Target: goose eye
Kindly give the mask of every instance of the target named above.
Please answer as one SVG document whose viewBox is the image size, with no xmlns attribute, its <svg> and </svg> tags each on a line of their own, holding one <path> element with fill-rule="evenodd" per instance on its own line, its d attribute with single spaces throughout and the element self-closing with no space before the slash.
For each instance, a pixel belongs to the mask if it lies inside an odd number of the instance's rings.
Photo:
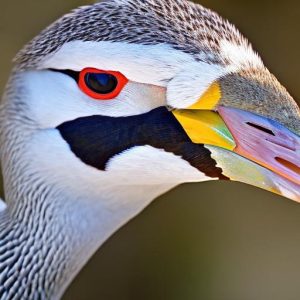
<svg viewBox="0 0 300 300">
<path fill-rule="evenodd" d="M 119 72 L 110 71 L 106 71 L 90 68 L 86 68 L 80 72 L 79 81 L 79 86 L 82 91 L 89 96 L 97 100 L 109 100 L 117 97 L 129 80 L 124 75 Z"/>
</svg>

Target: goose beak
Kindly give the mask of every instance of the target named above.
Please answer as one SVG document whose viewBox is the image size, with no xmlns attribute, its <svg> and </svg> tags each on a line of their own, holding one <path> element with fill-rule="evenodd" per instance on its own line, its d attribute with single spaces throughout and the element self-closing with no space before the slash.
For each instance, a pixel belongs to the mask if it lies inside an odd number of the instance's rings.
<svg viewBox="0 0 300 300">
<path fill-rule="evenodd" d="M 250 112 L 234 108 L 222 106 L 218 106 L 216 112 L 211 111 L 191 110 L 175 110 L 173 113 L 190 138 L 195 143 L 201 143 L 211 150 L 213 158 L 217 161 L 218 165 L 223 169 L 223 173 L 232 180 L 245 182 L 284 196 L 293 200 L 300 202 L 300 137 L 277 122 Z"/>
</svg>

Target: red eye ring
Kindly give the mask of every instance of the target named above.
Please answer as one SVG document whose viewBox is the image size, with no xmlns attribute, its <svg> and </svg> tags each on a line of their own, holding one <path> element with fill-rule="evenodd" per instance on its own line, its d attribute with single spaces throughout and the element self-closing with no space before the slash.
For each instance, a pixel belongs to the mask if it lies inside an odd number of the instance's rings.
<svg viewBox="0 0 300 300">
<path fill-rule="evenodd" d="M 109 71 L 92 68 L 86 68 L 80 71 L 78 84 L 80 89 L 86 94 L 92 98 L 98 100 L 110 100 L 118 96 L 124 87 L 128 82 L 128 80 L 122 73 L 114 71 Z M 90 86 L 88 80 L 92 75 L 93 79 L 97 78 L 97 74 L 102 74 L 107 77 L 110 81 L 110 85 L 106 91 L 101 90 L 98 91 L 94 88 Z"/>
</svg>

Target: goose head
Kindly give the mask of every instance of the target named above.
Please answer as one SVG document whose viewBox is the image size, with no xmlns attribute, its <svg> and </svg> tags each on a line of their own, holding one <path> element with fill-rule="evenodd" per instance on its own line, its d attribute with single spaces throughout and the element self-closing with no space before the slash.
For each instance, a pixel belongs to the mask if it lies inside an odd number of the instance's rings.
<svg viewBox="0 0 300 300">
<path fill-rule="evenodd" d="M 68 272 L 62 271 L 68 283 L 94 251 L 117 229 L 135 215 L 156 197 L 181 183 L 222 179 L 243 182 L 300 201 L 300 111 L 295 101 L 264 65 L 261 59 L 235 27 L 212 11 L 188 1 L 170 0 L 161 1 L 153 0 L 110 0 L 74 10 L 57 21 L 29 43 L 16 57 L 16 65 L 7 88 L 2 105 L 1 155 L 9 214 L 26 223 L 31 215 L 43 216 L 41 222 L 53 227 L 63 236 L 61 243 L 69 250 L 64 253 Z"/>
<path fill-rule="evenodd" d="M 221 179 L 236 180 L 252 184 L 299 201 L 299 107 L 285 89 L 265 67 L 246 39 L 230 24 L 214 13 L 190 2 L 164 1 L 159 4 L 155 1 L 130 1 L 104 2 L 81 8 L 62 18 L 47 29 L 20 52 L 17 58 L 17 78 L 14 82 L 15 91 L 24 93 L 23 97 L 26 107 L 26 117 L 33 121 L 39 133 L 44 134 L 43 130 L 52 129 L 60 134 L 61 144 L 65 144 L 66 148 L 63 155 L 75 159 L 67 168 L 54 169 L 55 174 L 66 172 L 86 177 L 97 168 L 99 176 L 110 177 L 111 171 L 114 184 L 118 181 L 145 185 Z M 112 91 L 97 90 L 102 80 L 108 80 L 119 81 L 116 86 L 107 86 Z M 49 139 L 48 152 L 56 153 L 53 143 Z M 63 166 L 64 160 L 57 155 L 55 161 Z M 173 161 L 169 164 L 164 163 L 168 156 Z"/>
</svg>

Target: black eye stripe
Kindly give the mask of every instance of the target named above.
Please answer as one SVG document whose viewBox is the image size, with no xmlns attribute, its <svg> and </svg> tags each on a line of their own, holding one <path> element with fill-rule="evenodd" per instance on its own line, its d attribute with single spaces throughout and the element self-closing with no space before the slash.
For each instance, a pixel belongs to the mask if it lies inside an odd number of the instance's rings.
<svg viewBox="0 0 300 300">
<path fill-rule="evenodd" d="M 198 169 L 209 177 L 227 180 L 230 179 L 223 175 L 223 170 L 217 166 L 217 162 L 211 157 L 211 152 L 202 145 L 192 143 L 190 139 L 173 115 L 164 107 L 160 107 L 147 113 L 139 115 L 127 117 L 110 117 L 97 115 L 79 118 L 78 119 L 66 122 L 57 127 L 65 141 L 68 143 L 73 153 L 83 162 L 100 170 L 105 170 L 107 164 L 114 156 L 134 147 L 149 145 L 158 149 L 163 149 L 180 157 L 188 162 L 194 167 Z"/>
<path fill-rule="evenodd" d="M 54 72 L 57 72 L 62 73 L 71 77 L 72 78 L 78 83 L 79 79 L 79 74 L 81 73 L 76 71 L 70 70 L 66 70 L 52 69 L 48 69 Z"/>
</svg>

